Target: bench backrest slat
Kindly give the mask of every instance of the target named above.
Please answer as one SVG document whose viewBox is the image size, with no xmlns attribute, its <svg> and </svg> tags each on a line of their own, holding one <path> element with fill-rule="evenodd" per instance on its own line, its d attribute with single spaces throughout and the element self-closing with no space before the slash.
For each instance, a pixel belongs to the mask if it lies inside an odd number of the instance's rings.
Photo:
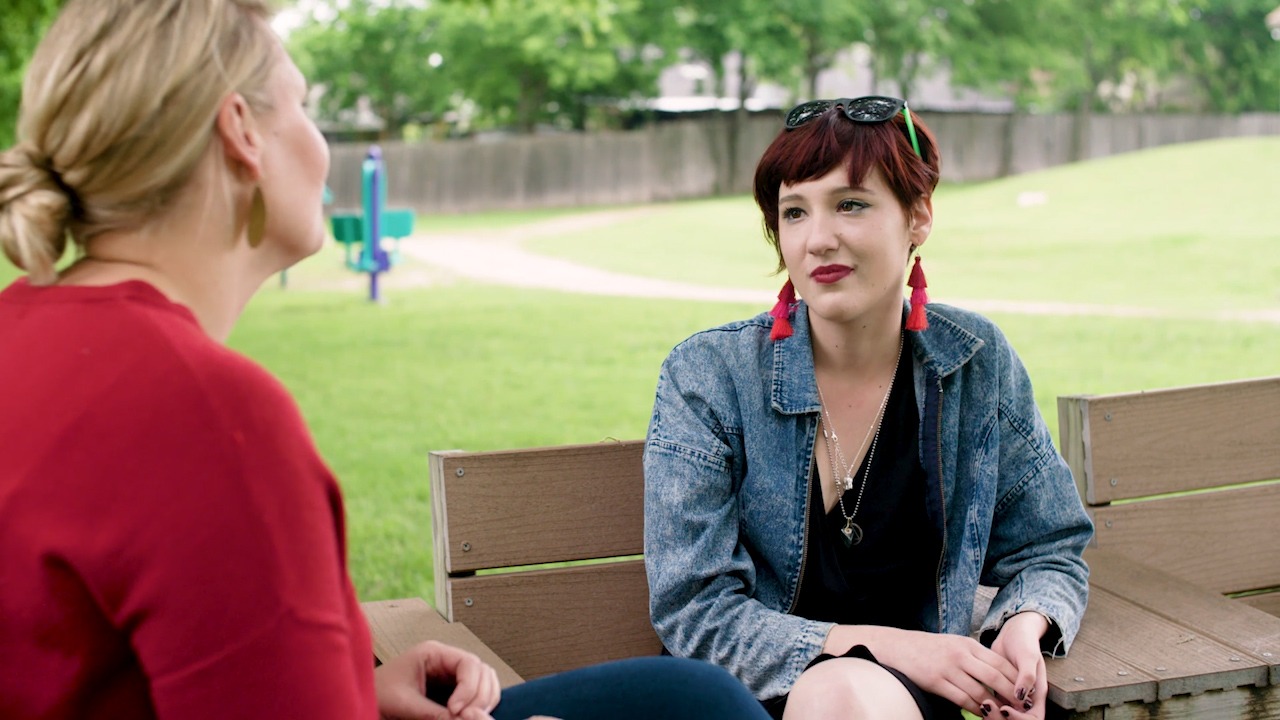
<svg viewBox="0 0 1280 720">
<path fill-rule="evenodd" d="M 1103 396 L 1071 396 L 1058 399 L 1063 454 L 1073 465 L 1083 498 L 1092 504 L 1280 478 L 1280 377 Z"/>
<path fill-rule="evenodd" d="M 437 553 L 435 568 L 449 573 L 565 561 L 635 555 L 643 553 L 643 497 L 642 440 L 507 451 L 477 452 L 434 452 L 430 454 L 433 511 Z"/>
<path fill-rule="evenodd" d="M 552 569 L 481 575 L 447 580 L 447 598 L 441 608 L 449 620 L 462 622 L 526 679 L 611 660 L 660 653 L 661 644 L 650 624 L 647 604 L 648 590 L 643 560 L 629 560 Z"/>
<path fill-rule="evenodd" d="M 1096 525 L 1095 545 L 1155 566 L 1187 581 L 1225 594 L 1280 587 L 1280 536 L 1274 518 L 1280 506 L 1280 483 L 1266 482 L 1280 479 L 1280 376 L 1135 393 L 1059 398 L 1061 447 Z M 1268 608 L 1272 601 L 1259 598 L 1253 603 Z"/>
<path fill-rule="evenodd" d="M 1103 548 L 1124 548 L 1125 554 L 1162 569 L 1189 582 L 1223 593 L 1246 591 L 1272 587 L 1280 582 L 1280 529 L 1277 525 L 1277 516 L 1280 511 L 1280 484 L 1161 499 L 1160 501 L 1103 506 L 1094 509 L 1097 544 Z"/>
</svg>

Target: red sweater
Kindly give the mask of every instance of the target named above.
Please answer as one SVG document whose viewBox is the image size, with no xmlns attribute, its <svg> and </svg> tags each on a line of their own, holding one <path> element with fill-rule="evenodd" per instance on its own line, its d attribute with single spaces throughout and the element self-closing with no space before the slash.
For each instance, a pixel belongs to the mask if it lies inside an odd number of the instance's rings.
<svg viewBox="0 0 1280 720">
<path fill-rule="evenodd" d="M 0 294 L 0 718 L 171 718 L 216 720 L 262 718 L 377 718 L 369 634 L 347 573 L 342 501 L 338 487 L 317 452 L 295 404 L 282 386 L 263 369 L 205 336 L 191 313 L 140 281 L 104 287 L 35 288 L 20 279 Z"/>
</svg>

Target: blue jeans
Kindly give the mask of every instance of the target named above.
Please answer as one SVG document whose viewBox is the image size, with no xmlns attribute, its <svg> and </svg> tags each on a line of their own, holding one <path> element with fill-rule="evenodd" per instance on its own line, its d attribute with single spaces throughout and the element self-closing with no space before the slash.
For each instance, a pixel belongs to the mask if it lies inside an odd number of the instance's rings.
<svg viewBox="0 0 1280 720">
<path fill-rule="evenodd" d="M 504 690 L 501 702 L 492 714 L 494 720 L 522 720 L 534 715 L 545 715 L 567 720 L 717 720 L 769 720 L 769 715 L 745 687 L 725 670 L 705 662 L 671 657 L 644 657 L 599 664 L 538 679 Z"/>
</svg>

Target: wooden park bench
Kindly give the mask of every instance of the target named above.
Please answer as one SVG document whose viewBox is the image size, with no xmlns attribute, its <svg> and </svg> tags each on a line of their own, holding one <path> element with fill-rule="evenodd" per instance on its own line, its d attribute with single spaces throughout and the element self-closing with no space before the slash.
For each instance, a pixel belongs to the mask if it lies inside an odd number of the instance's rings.
<svg viewBox="0 0 1280 720">
<path fill-rule="evenodd" d="M 1091 602 L 1069 657 L 1048 661 L 1050 717 L 1086 720 L 1280 719 L 1280 584 L 1280 483 L 1259 482 L 1280 478 L 1280 377 L 1142 393 L 1059 399 L 1061 446 L 1099 530 L 1086 558 L 1091 568 Z M 437 609 L 444 619 L 434 618 L 423 600 L 407 601 L 425 620 L 466 635 L 459 642 L 501 658 L 504 684 L 607 660 L 658 653 L 661 646 L 649 622 L 643 548 L 641 441 L 505 451 L 430 453 Z M 381 625 L 402 628 L 391 645 L 423 637 L 412 621 L 387 620 L 397 607 L 369 608 L 376 637 Z M 593 562 L 548 567 L 568 560 Z M 1221 593 L 1247 593 L 1234 600 Z M 1192 489 L 1200 494 L 1169 497 Z"/>
</svg>

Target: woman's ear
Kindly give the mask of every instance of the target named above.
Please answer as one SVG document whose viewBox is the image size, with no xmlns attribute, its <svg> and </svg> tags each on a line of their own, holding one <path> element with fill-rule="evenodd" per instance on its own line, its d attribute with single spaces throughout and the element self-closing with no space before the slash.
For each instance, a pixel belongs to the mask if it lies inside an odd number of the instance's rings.
<svg viewBox="0 0 1280 720">
<path fill-rule="evenodd" d="M 219 106 L 216 119 L 215 130 L 223 148 L 224 158 L 228 166 L 245 180 L 256 183 L 262 175 L 262 135 L 258 132 L 254 115 L 245 98 L 240 93 L 229 93 Z"/>
<path fill-rule="evenodd" d="M 923 245 L 928 238 L 931 231 L 933 215 L 931 196 L 920 196 L 912 205 L 908 214 L 909 228 L 909 234 L 912 246 L 917 247 Z"/>
</svg>

